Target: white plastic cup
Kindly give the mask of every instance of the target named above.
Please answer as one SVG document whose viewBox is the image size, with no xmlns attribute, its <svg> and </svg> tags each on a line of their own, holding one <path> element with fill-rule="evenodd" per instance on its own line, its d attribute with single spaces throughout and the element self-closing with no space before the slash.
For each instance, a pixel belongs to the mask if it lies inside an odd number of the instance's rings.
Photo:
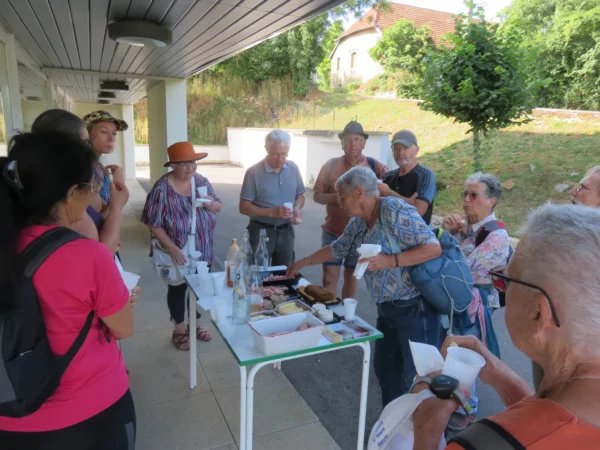
<svg viewBox="0 0 600 450">
<path fill-rule="evenodd" d="M 318 316 L 318 313 L 323 310 L 327 309 L 325 305 L 321 303 L 317 303 L 312 306 L 316 316 Z"/>
<path fill-rule="evenodd" d="M 228 311 L 228 306 L 226 302 L 224 301 L 220 301 L 215 304 L 216 314 L 216 321 L 219 325 L 223 324 L 227 321 Z"/>
<path fill-rule="evenodd" d="M 479 354 L 472 350 L 460 347 L 449 347 L 447 353 L 442 372 L 443 375 L 451 376 L 459 381 L 459 387 L 461 390 L 470 389 L 475 382 L 480 371 L 485 365 L 485 359 Z"/>
<path fill-rule="evenodd" d="M 208 191 L 207 186 L 201 186 L 198 188 L 199 190 L 200 197 L 207 197 L 208 195 Z"/>
<path fill-rule="evenodd" d="M 355 299 L 351 298 L 347 298 L 343 300 L 344 312 L 344 316 L 345 320 L 354 320 L 355 318 L 355 314 L 358 301 Z"/>
<path fill-rule="evenodd" d="M 196 264 L 197 274 L 201 276 L 202 277 L 208 275 L 209 271 L 208 267 L 208 263 L 205 261 L 197 261 Z"/>
<path fill-rule="evenodd" d="M 283 204 L 283 206 L 293 211 L 293 206 L 294 206 L 293 202 L 287 202 Z"/>
<path fill-rule="evenodd" d="M 225 286 L 225 278 L 224 274 L 212 274 L 211 277 L 212 279 L 214 295 L 216 296 L 222 294 Z"/>
</svg>

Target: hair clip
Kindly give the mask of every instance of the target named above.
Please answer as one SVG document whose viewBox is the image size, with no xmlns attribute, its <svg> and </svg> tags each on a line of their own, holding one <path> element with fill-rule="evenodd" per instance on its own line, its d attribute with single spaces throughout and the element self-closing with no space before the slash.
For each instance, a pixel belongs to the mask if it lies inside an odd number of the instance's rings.
<svg viewBox="0 0 600 450">
<path fill-rule="evenodd" d="M 6 182 L 19 192 L 24 189 L 23 185 L 20 180 L 18 173 L 17 166 L 17 160 L 10 161 L 4 168 L 3 175 Z"/>
</svg>

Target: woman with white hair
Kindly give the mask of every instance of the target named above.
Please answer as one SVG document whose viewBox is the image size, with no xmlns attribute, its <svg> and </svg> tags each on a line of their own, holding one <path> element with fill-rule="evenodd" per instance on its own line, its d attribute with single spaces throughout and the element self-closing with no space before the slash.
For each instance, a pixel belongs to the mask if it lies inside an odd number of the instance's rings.
<svg viewBox="0 0 600 450">
<path fill-rule="evenodd" d="M 474 299 L 469 310 L 464 312 L 456 322 L 461 327 L 454 327 L 453 334 L 474 335 L 483 340 L 493 353 L 499 357 L 499 348 L 491 320 L 493 310 L 500 307 L 499 294 L 492 284 L 489 271 L 506 265 L 510 251 L 509 236 L 504 224 L 497 219 L 494 210 L 502 196 L 502 186 L 500 180 L 494 175 L 478 172 L 467 178 L 462 196 L 465 216 L 451 215 L 445 217 L 442 226 L 457 239 L 466 258 L 475 282 Z M 461 431 L 474 420 L 478 407 L 478 399 L 473 388 L 470 404 L 472 408 L 471 414 L 461 410 L 454 414 L 448 425 L 450 430 Z"/>
<path fill-rule="evenodd" d="M 600 267 L 600 210 L 576 205 L 546 205 L 532 213 L 523 230 L 523 236 L 505 273 L 491 272 L 493 280 L 506 284 L 506 325 L 514 345 L 543 368 L 544 376 L 537 394 L 510 368 L 473 337 L 448 337 L 444 345 L 445 350 L 452 342 L 480 353 L 487 361 L 480 374 L 481 380 L 495 389 L 508 409 L 454 438 L 447 449 L 501 448 L 496 440 L 496 446 L 491 446 L 492 439 L 509 440 L 512 446 L 505 448 L 550 449 L 597 449 L 600 437 L 600 310 L 597 305 L 600 294 L 600 279 L 595 268 Z M 449 417 L 457 406 L 456 401 L 431 398 L 423 402 L 414 413 L 415 449 L 421 450 L 436 449 Z M 488 447 L 470 446 L 474 438 L 484 439 Z M 420 383 L 413 392 L 429 388 L 426 384 Z"/>
<path fill-rule="evenodd" d="M 368 271 L 365 277 L 372 299 L 377 303 L 378 311 L 377 327 L 385 336 L 375 343 L 374 368 L 381 388 L 383 406 L 407 392 L 416 373 L 409 346 L 409 340 L 440 346 L 440 317 L 426 302 L 412 282 L 407 269 L 440 256 L 442 251 L 436 237 L 421 217 L 417 209 L 401 199 L 394 197 L 380 198 L 377 179 L 369 167 L 355 167 L 340 177 L 336 184 L 336 190 L 340 197 L 340 206 L 351 219 L 341 236 L 330 245 L 299 261 L 288 270 L 288 275 L 293 275 L 305 267 L 356 254 L 356 249 L 362 244 L 381 244 L 382 252 L 376 256 L 359 261 L 368 263 Z"/>
</svg>

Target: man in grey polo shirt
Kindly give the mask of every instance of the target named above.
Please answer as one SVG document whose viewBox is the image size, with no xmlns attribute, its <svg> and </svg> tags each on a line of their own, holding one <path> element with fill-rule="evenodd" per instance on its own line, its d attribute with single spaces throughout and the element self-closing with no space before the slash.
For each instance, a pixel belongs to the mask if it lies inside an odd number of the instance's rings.
<svg viewBox="0 0 600 450">
<path fill-rule="evenodd" d="M 248 228 L 252 248 L 255 252 L 259 242 L 259 230 L 266 229 L 268 240 L 267 246 L 273 265 L 283 265 L 290 266 L 294 260 L 294 243 L 295 233 L 293 225 L 301 223 L 301 209 L 304 205 L 304 197 L 305 187 L 298 167 L 293 161 L 286 161 L 289 151 L 291 140 L 290 135 L 282 130 L 273 130 L 266 136 L 265 145 L 267 156 L 261 161 L 249 168 L 246 172 L 241 190 L 239 208 L 240 213 L 250 217 Z M 285 207 L 284 203 L 293 203 L 293 209 Z"/>
</svg>

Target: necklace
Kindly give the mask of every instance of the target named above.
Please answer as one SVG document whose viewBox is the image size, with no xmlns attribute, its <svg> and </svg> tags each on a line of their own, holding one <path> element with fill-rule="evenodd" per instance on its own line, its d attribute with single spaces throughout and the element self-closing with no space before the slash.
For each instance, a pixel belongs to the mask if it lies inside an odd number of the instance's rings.
<svg viewBox="0 0 600 450">
<path fill-rule="evenodd" d="M 566 381 L 561 383 L 555 386 L 540 392 L 538 395 L 539 398 L 545 398 L 553 391 L 557 391 L 574 381 L 583 380 L 591 380 L 600 381 L 600 378 L 588 377 L 573 377 Z"/>
</svg>

